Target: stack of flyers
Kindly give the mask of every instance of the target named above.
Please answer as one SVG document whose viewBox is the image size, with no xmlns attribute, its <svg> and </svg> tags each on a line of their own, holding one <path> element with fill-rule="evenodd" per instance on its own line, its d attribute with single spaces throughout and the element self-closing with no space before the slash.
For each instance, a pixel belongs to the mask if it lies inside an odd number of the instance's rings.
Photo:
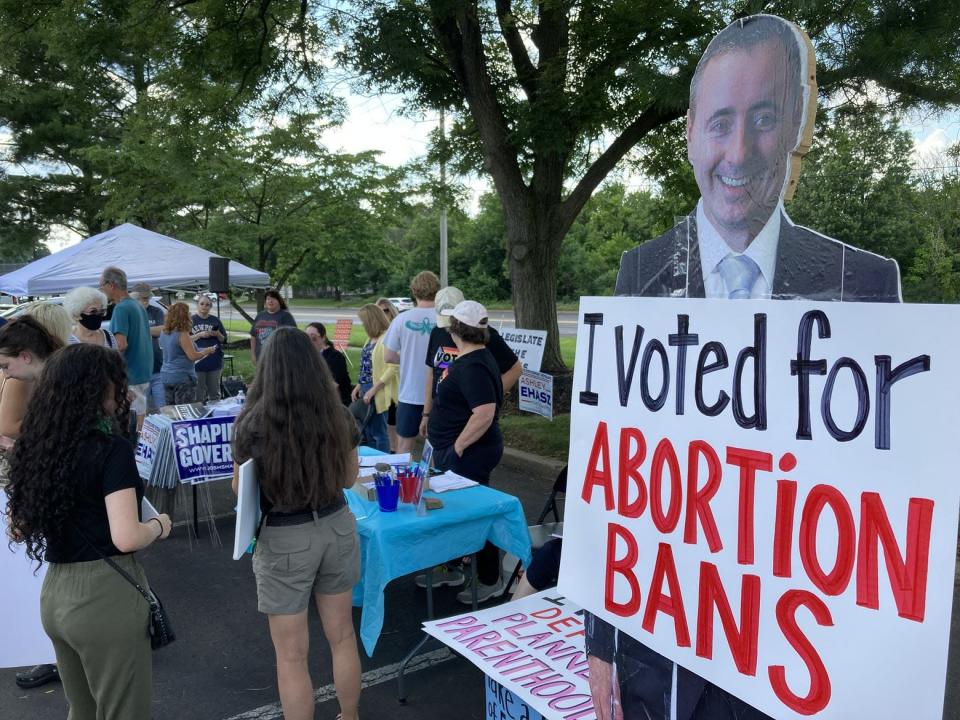
<svg viewBox="0 0 960 720">
<path fill-rule="evenodd" d="M 164 414 L 154 414 L 145 418 L 136 449 L 136 460 L 139 474 L 147 486 L 174 489 L 179 483 L 179 477 L 173 455 L 171 428 L 172 420 Z"/>
</svg>

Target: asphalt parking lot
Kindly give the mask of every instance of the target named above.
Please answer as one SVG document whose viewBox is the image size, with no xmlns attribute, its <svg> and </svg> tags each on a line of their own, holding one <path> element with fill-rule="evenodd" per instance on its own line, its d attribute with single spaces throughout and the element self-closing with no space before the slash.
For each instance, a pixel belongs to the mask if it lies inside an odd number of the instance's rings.
<svg viewBox="0 0 960 720">
<path fill-rule="evenodd" d="M 257 612 L 255 587 L 249 555 L 236 562 L 231 560 L 234 518 L 222 517 L 214 524 L 223 546 L 213 544 L 209 524 L 201 521 L 199 539 L 189 539 L 185 525 L 178 526 L 170 540 L 138 553 L 148 575 L 168 608 L 178 636 L 175 643 L 154 653 L 154 718 L 181 720 L 266 720 L 280 718 L 273 651 L 264 617 Z M 372 658 L 360 651 L 365 684 L 361 701 L 362 718 L 459 718 L 480 720 L 484 715 L 483 675 L 473 666 L 431 642 L 407 678 L 407 705 L 397 701 L 396 665 L 420 637 L 420 623 L 426 614 L 425 594 L 408 575 L 388 585 L 385 600 L 385 627 Z M 0 670 L 0 720 L 63 720 L 67 709 L 61 686 L 58 682 L 32 690 L 20 690 L 14 683 L 15 669 Z M 333 695 L 330 658 L 315 609 L 311 609 L 311 673 L 317 692 L 317 719 L 335 718 L 339 708 Z M 494 487 L 519 496 L 530 521 L 536 518 L 550 489 L 551 481 L 500 467 L 494 476 Z M 458 589 L 440 588 L 435 591 L 437 615 L 450 615 L 467 610 L 454 599 Z M 211 488 L 214 508 L 221 511 L 232 506 L 226 482 Z M 360 609 L 354 609 L 355 623 L 359 626 Z"/>
<path fill-rule="evenodd" d="M 181 720 L 278 720 L 281 716 L 276 688 L 274 657 L 264 617 L 256 611 L 256 594 L 249 556 L 234 563 L 230 558 L 234 521 L 230 515 L 214 522 L 222 547 L 212 543 L 210 523 L 201 523 L 199 540 L 188 537 L 185 525 L 179 525 L 171 539 L 139 554 L 153 584 L 162 595 L 178 631 L 178 641 L 154 654 L 154 718 Z M 408 575 L 388 585 L 385 597 L 385 627 L 372 658 L 361 652 L 364 687 L 361 699 L 361 716 L 366 719 L 427 720 L 441 719 L 478 720 L 485 718 L 483 675 L 469 663 L 431 642 L 415 662 L 407 678 L 407 705 L 397 703 L 397 664 L 420 637 L 420 623 L 425 615 L 425 594 Z M 64 720 L 66 704 L 59 682 L 32 690 L 21 690 L 14 684 L 14 669 L 0 670 L 0 720 Z M 315 610 L 311 610 L 311 673 L 317 692 L 316 718 L 335 719 L 338 709 L 333 693 L 330 659 Z M 493 487 L 519 496 L 530 523 L 536 518 L 552 485 L 549 478 L 502 467 L 495 472 Z M 960 720 L 960 624 L 957 620 L 960 588 L 956 586 L 944 720 Z M 440 588 L 435 593 L 437 616 L 457 614 L 467 608 L 455 602 L 456 589 Z M 210 486 L 213 510 L 221 513 L 233 503 L 225 482 Z M 354 609 L 354 621 L 358 626 L 360 609 Z M 187 519 L 180 507 L 179 519 Z"/>
</svg>

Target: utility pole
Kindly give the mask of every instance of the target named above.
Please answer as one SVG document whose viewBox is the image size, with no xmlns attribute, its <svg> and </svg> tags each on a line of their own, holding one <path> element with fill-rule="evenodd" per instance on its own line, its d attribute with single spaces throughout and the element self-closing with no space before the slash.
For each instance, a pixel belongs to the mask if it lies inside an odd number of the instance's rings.
<svg viewBox="0 0 960 720">
<path fill-rule="evenodd" d="M 446 198 L 444 196 L 440 217 L 440 287 L 448 287 L 447 216 Z M 445 133 L 445 109 L 440 110 L 440 138 L 441 146 L 440 169 L 440 177 L 441 189 L 445 194 L 446 186 L 446 156 Z"/>
</svg>

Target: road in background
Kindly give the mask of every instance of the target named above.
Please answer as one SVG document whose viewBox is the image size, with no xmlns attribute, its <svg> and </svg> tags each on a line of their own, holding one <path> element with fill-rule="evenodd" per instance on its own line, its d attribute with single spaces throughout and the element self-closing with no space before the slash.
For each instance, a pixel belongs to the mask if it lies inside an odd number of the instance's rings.
<svg viewBox="0 0 960 720">
<path fill-rule="evenodd" d="M 338 319 L 345 318 L 351 319 L 355 325 L 359 325 L 356 307 L 324 307 L 290 306 L 290 311 L 300 324 L 318 321 L 327 324 L 334 324 Z M 578 316 L 577 312 L 557 312 L 560 337 L 575 337 Z M 490 310 L 490 324 L 497 329 L 515 327 L 515 318 L 512 310 Z M 230 305 L 223 304 L 222 308 L 223 318 L 229 317 Z M 245 310 L 252 316 L 256 314 L 256 306 L 244 306 Z M 240 316 L 234 310 L 234 318 Z"/>
</svg>

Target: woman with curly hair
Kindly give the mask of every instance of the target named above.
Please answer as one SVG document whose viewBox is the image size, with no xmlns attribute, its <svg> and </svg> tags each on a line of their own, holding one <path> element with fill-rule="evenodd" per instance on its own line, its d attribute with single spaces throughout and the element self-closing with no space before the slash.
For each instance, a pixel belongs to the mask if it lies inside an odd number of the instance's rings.
<svg viewBox="0 0 960 720">
<path fill-rule="evenodd" d="M 151 717 L 151 654 L 148 604 L 139 592 L 101 557 L 108 556 L 146 588 L 146 576 L 132 553 L 170 534 L 170 519 L 166 514 L 141 523 L 140 511 L 143 489 L 130 443 L 117 432 L 129 422 L 129 404 L 125 362 L 118 353 L 96 345 L 76 343 L 48 359 L 23 420 L 22 432 L 11 457 L 7 512 L 11 538 L 25 545 L 26 556 L 49 565 L 41 593 L 41 621 L 53 644 L 72 720 L 120 720 Z"/>
<path fill-rule="evenodd" d="M 305 333 L 296 328 L 277 328 L 262 351 L 253 383 L 233 430 L 233 455 L 238 464 L 254 458 L 264 519 L 253 556 L 259 611 L 266 614 L 276 655 L 279 694 L 285 720 L 306 720 L 314 717 L 313 687 L 307 664 L 309 646 L 308 605 L 313 595 L 332 654 L 334 684 L 343 720 L 357 720 L 360 688 L 360 664 L 352 617 L 351 593 L 360 575 L 360 559 L 355 517 L 346 505 L 343 490 L 353 484 L 358 474 L 357 432 L 349 413 L 340 403 L 331 374 Z M 237 466 L 233 486 L 237 491 Z"/>
<path fill-rule="evenodd" d="M 160 372 L 165 392 L 165 401 L 167 405 L 195 402 L 196 397 L 197 377 L 194 363 L 217 352 L 217 346 L 207 347 L 201 350 L 196 349 L 190 335 L 192 327 L 192 322 L 188 306 L 184 302 L 173 303 L 168 310 L 163 329 L 159 337 L 163 358 Z"/>
</svg>

